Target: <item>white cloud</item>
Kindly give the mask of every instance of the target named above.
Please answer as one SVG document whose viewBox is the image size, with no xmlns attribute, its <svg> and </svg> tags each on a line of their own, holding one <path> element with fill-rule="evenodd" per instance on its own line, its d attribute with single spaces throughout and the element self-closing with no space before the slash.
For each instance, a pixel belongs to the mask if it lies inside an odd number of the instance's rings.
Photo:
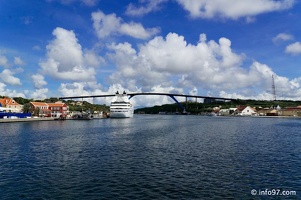
<svg viewBox="0 0 301 200">
<path fill-rule="evenodd" d="M 113 51 L 109 56 L 112 62 L 115 63 L 117 69 L 109 78 L 109 83 L 113 84 L 118 83 L 122 85 L 131 90 L 136 90 L 137 86 L 142 87 L 146 90 L 150 90 L 153 85 L 158 83 L 165 84 L 168 80 L 166 74 L 163 72 L 158 72 L 152 69 L 148 60 L 145 60 L 148 58 L 141 55 L 137 55 L 136 50 L 132 48 L 132 46 L 128 43 L 118 44 L 113 44 L 107 48 Z"/>
<path fill-rule="evenodd" d="M 101 85 L 99 85 L 95 82 L 75 82 L 71 83 L 63 83 L 60 85 L 59 92 L 64 96 L 83 96 L 88 95 L 97 94 L 101 93 Z"/>
<path fill-rule="evenodd" d="M 85 67 L 90 64 L 85 63 L 85 56 L 77 39 L 73 31 L 69 31 L 62 28 L 57 28 L 52 32 L 55 37 L 46 47 L 47 51 L 46 59 L 40 63 L 43 73 L 56 78 L 64 80 L 81 81 L 90 81 L 95 79 L 95 72 L 94 68 L 90 67 Z"/>
<path fill-rule="evenodd" d="M 198 89 L 195 87 L 193 87 L 189 92 L 190 95 L 198 95 Z"/>
<path fill-rule="evenodd" d="M 25 95 L 22 93 L 18 92 L 15 90 L 6 89 L 7 85 L 5 84 L 0 82 L 0 94 L 4 96 L 13 97 L 21 97 L 25 98 Z"/>
<path fill-rule="evenodd" d="M 81 96 L 113 94 L 117 91 L 121 92 L 125 91 L 129 93 L 137 93 L 142 92 L 141 88 L 133 88 L 132 90 L 127 87 L 117 83 L 112 85 L 107 89 L 102 88 L 100 85 L 95 82 L 85 82 L 87 83 L 79 82 L 75 82 L 66 84 L 62 83 L 58 91 L 65 97 L 70 96 Z M 160 105 L 163 103 L 167 104 L 168 103 L 174 103 L 174 100 L 167 96 L 135 96 L 131 100 L 135 107 L 147 106 Z M 171 87 L 173 86 L 165 87 L 160 84 L 152 86 L 148 92 L 176 93 L 183 93 L 182 89 Z M 109 105 L 113 97 L 101 98 L 88 98 L 83 100 L 93 103 L 104 104 Z M 186 99 L 176 98 L 179 100 L 184 100 Z M 81 100 L 80 98 L 76 100 Z"/>
<path fill-rule="evenodd" d="M 158 28 L 145 28 L 139 23 L 129 22 L 131 23 L 124 23 L 122 19 L 122 18 L 116 16 L 116 14 L 109 14 L 107 15 L 102 12 L 103 11 L 100 11 L 92 13 L 93 26 L 95 30 L 98 37 L 98 38 L 102 39 L 111 35 L 125 35 L 130 36 L 134 38 L 141 39 L 147 39 L 156 34 L 160 31 L 159 30 Z"/>
<path fill-rule="evenodd" d="M 295 0 L 244 0 L 240 1 L 236 0 L 177 0 L 178 3 L 183 6 L 183 8 L 189 12 L 192 17 L 211 18 L 219 17 L 223 17 L 233 19 L 237 19 L 242 17 L 246 17 L 255 16 L 259 14 L 270 12 L 283 10 L 291 8 L 294 4 Z"/>
<path fill-rule="evenodd" d="M 135 23 L 131 22 L 129 23 L 125 23 L 121 24 L 120 29 L 119 29 L 121 34 L 122 33 L 126 35 L 128 35 L 135 38 L 141 39 L 145 39 L 149 38 L 153 35 L 157 34 L 159 31 L 159 29 L 157 28 L 150 28 L 146 29 L 139 23 Z"/>
<path fill-rule="evenodd" d="M 79 44 L 77 39 L 73 31 L 69 31 L 62 28 L 56 28 L 53 32 L 53 34 L 56 38 L 49 43 L 46 48 L 47 50 L 47 57 L 50 58 L 55 58 L 55 61 L 58 62 L 58 72 L 70 71 L 75 66 L 81 66 L 83 61 L 81 45 Z"/>
<path fill-rule="evenodd" d="M 121 18 L 116 16 L 116 14 L 110 14 L 106 15 L 101 11 L 97 11 L 99 12 L 93 12 L 92 14 L 93 26 L 95 30 L 97 35 L 100 39 L 104 38 L 108 36 L 112 33 L 114 33 L 118 32 L 118 29 L 122 20 Z"/>
<path fill-rule="evenodd" d="M 8 61 L 8 59 L 4 56 L 0 55 L 0 66 L 7 67 L 9 66 Z"/>
<path fill-rule="evenodd" d="M 188 91 L 192 94 L 196 94 L 205 95 L 209 91 L 223 91 L 223 94 L 232 94 L 235 96 L 239 90 L 241 96 L 262 99 L 267 98 L 271 91 L 272 76 L 274 74 L 277 91 L 293 98 L 298 97 L 294 94 L 299 94 L 301 78 L 292 80 L 275 74 L 270 66 L 255 61 L 248 67 L 244 66 L 245 55 L 233 52 L 230 39 L 224 38 L 220 38 L 218 43 L 212 40 L 207 41 L 205 34 L 201 34 L 198 44 L 190 44 L 185 41 L 184 37 L 171 32 L 164 38 L 159 36 L 142 45 L 137 51 L 128 43 L 113 44 L 107 47 L 112 51 L 108 56 L 116 66 L 116 70 L 109 78 L 111 84 L 118 83 L 123 87 L 131 91 L 140 90 L 146 92 L 172 91 L 169 89 L 175 87 L 182 91 Z M 222 93 L 215 93 L 211 96 L 217 96 Z M 145 99 L 144 103 L 148 104 L 149 100 Z M 143 103 L 137 101 L 138 104 Z"/>
<path fill-rule="evenodd" d="M 160 9 L 160 5 L 161 5 L 169 0 L 149 0 L 145 1 L 141 1 L 139 2 L 146 5 L 144 7 L 143 5 L 139 7 L 136 6 L 132 3 L 129 4 L 127 8 L 126 13 L 127 15 L 136 16 L 142 16 L 151 12 L 156 11 Z"/>
<path fill-rule="evenodd" d="M 299 42 L 295 42 L 295 43 L 288 45 L 285 50 L 286 53 L 292 54 L 294 55 L 301 54 L 301 43 Z"/>
<path fill-rule="evenodd" d="M 231 47 L 231 41 L 225 38 L 221 38 L 218 43 L 212 41 L 206 42 L 206 35 L 202 34 L 200 37 L 200 41 L 197 45 L 189 44 L 185 41 L 183 36 L 180 36 L 174 33 L 170 33 L 164 38 L 160 37 L 156 37 L 144 45 L 142 44 L 138 53 L 127 43 L 115 45 L 111 45 L 109 48 L 115 52 L 110 55 L 111 60 L 116 64 L 117 70 L 110 77 L 110 83 L 117 82 L 127 86 L 132 89 L 138 86 L 150 91 L 152 86 L 161 83 L 163 87 L 168 87 L 175 84 L 179 84 L 183 86 L 200 86 L 210 88 L 216 88 L 227 87 L 233 89 L 252 85 L 259 80 L 256 76 L 250 76 L 252 74 L 240 67 L 244 59 L 244 55 L 238 55 L 232 52 Z M 178 75 L 178 79 L 174 80 Z"/>
<path fill-rule="evenodd" d="M 172 98 L 168 96 L 154 95 L 149 95 L 145 96 L 136 96 L 132 98 L 131 99 L 135 107 L 139 107 L 143 106 L 148 107 L 156 105 L 160 105 L 165 104 L 175 103 L 175 102 Z M 151 86 L 150 90 L 146 92 L 156 93 L 169 93 L 178 94 L 182 94 L 185 92 L 180 88 L 176 88 L 172 86 L 164 86 L 159 83 L 160 84 L 154 85 L 152 88 Z M 184 101 L 185 101 L 185 98 L 177 97 L 176 98 L 179 102 Z M 143 92 L 140 90 L 136 90 L 138 91 L 132 91 L 135 92 Z"/>
<path fill-rule="evenodd" d="M 272 93 L 267 92 L 263 92 L 259 94 L 255 95 L 245 94 L 247 95 L 245 95 L 241 93 L 235 93 L 237 92 L 232 93 L 228 93 L 224 91 L 220 91 L 219 94 L 219 96 L 226 98 L 241 99 L 250 99 L 267 100 L 273 100 L 273 98 L 271 94 Z"/>
<path fill-rule="evenodd" d="M 40 89 L 44 86 L 48 84 L 47 83 L 45 80 L 43 75 L 38 74 L 34 74 L 33 76 L 32 74 L 32 79 L 36 88 Z"/>
<path fill-rule="evenodd" d="M 98 0 L 45 0 L 48 2 L 52 2 L 57 1 L 61 3 L 62 4 L 67 5 L 77 2 L 79 2 L 87 6 L 92 6 L 96 5 L 97 1 Z"/>
<path fill-rule="evenodd" d="M 164 72 L 171 75 L 181 75 L 181 82 L 185 85 L 198 85 L 201 83 L 206 86 L 212 88 L 220 87 L 220 83 L 231 83 L 231 87 L 239 87 L 234 81 L 244 80 L 248 75 L 246 71 L 240 67 L 244 59 L 244 55 L 238 55 L 232 52 L 231 47 L 231 41 L 225 38 L 221 38 L 218 43 L 212 41 L 206 42 L 206 35 L 200 35 L 200 41 L 197 45 L 189 44 L 185 41 L 183 36 L 180 36 L 174 33 L 171 33 L 166 36 L 166 39 L 158 36 L 140 48 L 139 56 L 144 58 L 153 71 L 160 73 Z M 173 50 L 177 48 L 177 52 Z"/>
<path fill-rule="evenodd" d="M 25 64 L 23 60 L 19 57 L 14 57 L 14 64 L 17 65 L 24 65 Z"/>
<path fill-rule="evenodd" d="M 100 56 L 96 55 L 96 53 L 92 51 L 86 50 L 84 56 L 84 62 L 85 62 L 87 66 L 92 67 L 97 67 L 104 64 L 105 63 L 105 59 Z"/>
<path fill-rule="evenodd" d="M 92 95 L 109 94 L 113 94 L 117 91 L 106 92 L 102 90 L 103 88 L 101 85 L 96 82 L 74 82 L 72 83 L 62 83 L 59 88 L 58 90 L 62 96 L 62 97 L 75 96 L 87 96 Z M 87 101 L 91 103 L 97 103 L 99 104 L 110 103 L 110 97 L 108 101 L 107 102 L 107 98 L 95 98 L 93 101 L 93 98 L 86 98 L 85 101 Z M 82 99 L 73 99 L 79 101 Z"/>
<path fill-rule="evenodd" d="M 38 88 L 40 89 L 36 89 L 33 93 L 30 94 L 30 98 L 42 100 L 47 98 L 48 88 Z"/>
<path fill-rule="evenodd" d="M 277 35 L 277 36 L 273 38 L 273 42 L 285 41 L 289 41 L 294 39 L 294 36 L 290 34 L 285 33 L 281 33 Z"/>
<path fill-rule="evenodd" d="M 20 79 L 14 76 L 14 72 L 12 72 L 12 71 L 8 69 L 4 69 L 0 74 L 0 79 L 5 83 L 11 85 L 22 85 Z"/>
</svg>

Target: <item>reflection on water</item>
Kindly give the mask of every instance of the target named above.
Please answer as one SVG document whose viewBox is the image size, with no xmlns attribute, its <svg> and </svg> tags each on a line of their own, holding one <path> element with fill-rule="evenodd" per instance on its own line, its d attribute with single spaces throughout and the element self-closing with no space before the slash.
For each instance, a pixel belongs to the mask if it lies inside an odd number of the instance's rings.
<svg viewBox="0 0 301 200">
<path fill-rule="evenodd" d="M 297 119 L 232 117 L 169 116 L 145 115 L 137 115 L 133 118 L 125 119 L 77 120 L 1 124 L 0 141 L 0 196 L 4 199 L 135 199 L 250 199 L 257 197 L 251 195 L 251 189 L 262 190 L 269 189 L 296 190 L 297 196 L 284 196 L 288 199 L 296 199 L 301 193 L 300 189 L 301 181 L 301 136 L 300 129 L 301 121 Z"/>
</svg>

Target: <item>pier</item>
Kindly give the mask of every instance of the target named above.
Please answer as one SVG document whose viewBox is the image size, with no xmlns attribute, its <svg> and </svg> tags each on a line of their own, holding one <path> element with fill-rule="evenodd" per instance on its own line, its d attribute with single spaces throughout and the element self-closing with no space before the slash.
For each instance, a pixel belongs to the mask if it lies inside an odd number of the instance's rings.
<svg viewBox="0 0 301 200">
<path fill-rule="evenodd" d="M 0 123 L 4 123 L 17 122 L 25 122 L 40 121 L 51 121 L 56 119 L 54 118 L 49 117 L 45 118 L 42 118 L 39 117 L 35 118 L 6 118 L 0 119 Z"/>
</svg>

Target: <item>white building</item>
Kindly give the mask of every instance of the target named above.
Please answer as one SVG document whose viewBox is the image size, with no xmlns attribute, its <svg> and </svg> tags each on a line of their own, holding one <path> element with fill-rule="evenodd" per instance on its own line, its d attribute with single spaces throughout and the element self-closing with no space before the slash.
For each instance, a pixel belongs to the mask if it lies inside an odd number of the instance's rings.
<svg viewBox="0 0 301 200">
<path fill-rule="evenodd" d="M 240 111 L 239 115 L 245 116 L 249 116 L 257 114 L 256 109 L 253 108 L 249 106 L 247 106 L 242 110 Z"/>
</svg>

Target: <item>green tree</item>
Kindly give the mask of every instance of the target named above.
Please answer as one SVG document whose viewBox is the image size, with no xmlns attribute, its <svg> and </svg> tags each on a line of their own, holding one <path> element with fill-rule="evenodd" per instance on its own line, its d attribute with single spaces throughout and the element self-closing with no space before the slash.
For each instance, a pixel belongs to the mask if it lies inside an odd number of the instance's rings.
<svg viewBox="0 0 301 200">
<path fill-rule="evenodd" d="M 32 109 L 29 103 L 27 103 L 23 105 L 23 110 L 22 108 L 23 113 L 31 113 Z"/>
<path fill-rule="evenodd" d="M 40 112 L 40 108 L 36 108 L 33 113 L 34 116 L 39 116 Z"/>
</svg>

